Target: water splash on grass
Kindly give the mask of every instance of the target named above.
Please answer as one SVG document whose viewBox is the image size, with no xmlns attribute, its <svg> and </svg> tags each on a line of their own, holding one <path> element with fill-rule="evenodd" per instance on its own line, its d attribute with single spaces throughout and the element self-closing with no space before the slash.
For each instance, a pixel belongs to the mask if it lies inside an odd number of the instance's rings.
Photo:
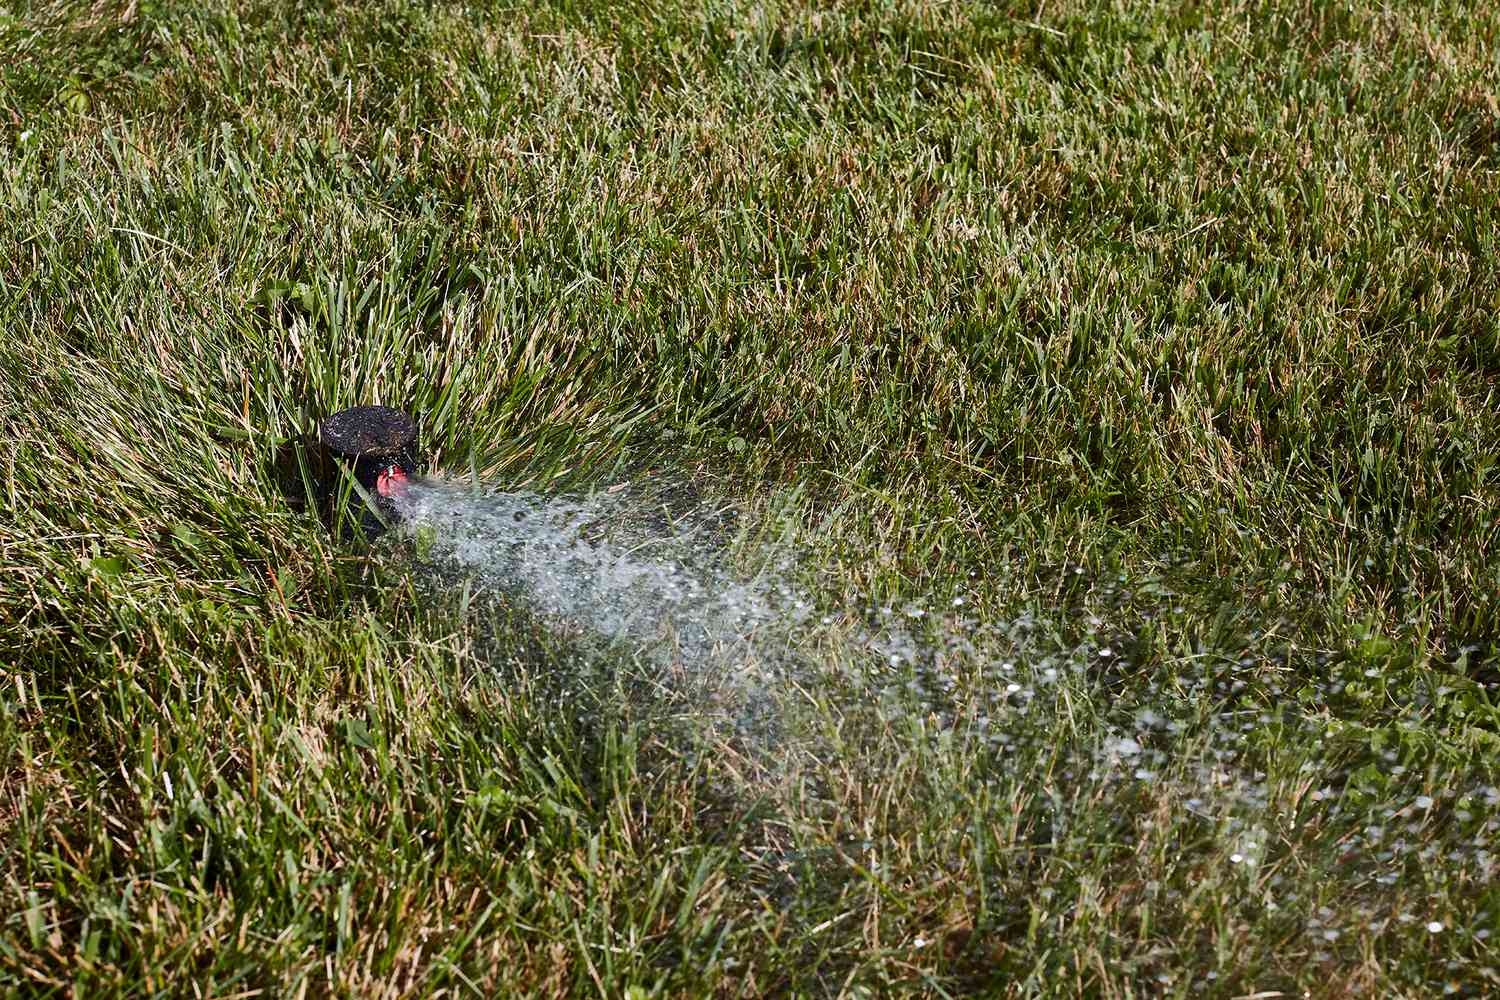
<svg viewBox="0 0 1500 1000">
<path fill-rule="evenodd" d="M 1311 907 L 1318 891 L 1279 874 L 1277 829 L 1288 809 L 1299 809 L 1304 851 L 1320 856 L 1336 851 L 1350 891 L 1395 893 L 1419 841 L 1487 886 L 1500 874 L 1489 844 L 1499 821 L 1479 786 L 1456 791 L 1453 825 L 1439 838 L 1418 829 L 1436 803 L 1394 759 L 1375 787 L 1364 789 L 1353 758 L 1301 754 L 1297 771 L 1281 763 L 1282 745 L 1264 734 L 1279 727 L 1295 747 L 1321 743 L 1326 703 L 1341 690 L 1333 678 L 1296 704 L 1250 649 L 1185 653 L 1145 674 L 1132 668 L 1131 636 L 1115 633 L 1081 610 L 1041 609 L 1005 616 L 977 610 L 973 594 L 901 604 L 851 607 L 801 586 L 799 552 L 789 542 L 757 546 L 741 537 L 732 512 L 695 502 L 664 508 L 650 492 L 630 486 L 580 497 L 498 491 L 440 480 L 416 482 L 398 501 L 409 539 L 438 579 L 470 582 L 536 615 L 546 628 L 569 632 L 645 677 L 673 715 L 698 729 L 681 754 L 739 755 L 726 766 L 743 783 L 800 790 L 826 784 L 824 770 L 836 758 L 840 774 L 879 783 L 883 767 L 918 758 L 975 777 L 973 789 L 999 788 L 1000 817 L 1054 851 L 1069 838 L 1113 841 L 1148 836 L 1166 846 L 1192 844 L 1202 866 L 1291 910 Z M 1320 920 L 1317 946 L 1335 950 L 1347 946 L 1346 928 Z M 777 869 L 790 855 L 769 846 L 763 866 Z M 1181 597 L 1161 587 L 1162 618 Z M 1371 900 L 1371 922 L 1386 903 Z"/>
<path fill-rule="evenodd" d="M 703 508 L 674 514 L 647 507 L 638 496 L 626 490 L 582 496 L 549 496 L 532 492 L 486 491 L 438 479 L 415 483 L 399 498 L 398 507 L 427 562 L 475 577 L 480 584 L 553 621 L 585 631 L 605 643 L 624 643 L 655 657 L 690 663 L 726 662 L 748 654 L 772 634 L 800 625 L 811 613 L 811 604 L 786 582 L 784 568 L 768 557 L 749 572 L 733 572 L 727 564 L 725 523 Z"/>
</svg>

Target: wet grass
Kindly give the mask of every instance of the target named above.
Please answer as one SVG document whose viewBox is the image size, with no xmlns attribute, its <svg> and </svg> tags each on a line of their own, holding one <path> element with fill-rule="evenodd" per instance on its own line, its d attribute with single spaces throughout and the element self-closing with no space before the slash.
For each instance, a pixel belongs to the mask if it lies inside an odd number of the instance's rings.
<svg viewBox="0 0 1500 1000">
<path fill-rule="evenodd" d="M 1500 987 L 1495 876 L 1500 474 L 1500 14 L 1483 3 L 715 4 L 175 3 L 16 4 L 0 12 L 0 866 L 0 983 L 31 994 L 950 995 L 1482 995 Z M 798 737 L 772 748 L 681 726 L 686 708 L 626 691 L 630 652 L 599 656 L 471 594 L 425 590 L 406 550 L 341 542 L 284 491 L 286 444 L 335 407 L 373 400 L 415 411 L 438 467 L 533 491 L 651 477 L 741 506 L 742 552 L 775 537 L 802 554 L 800 583 L 840 614 L 790 712 Z M 915 601 L 925 610 L 922 655 L 884 674 L 837 631 Z"/>
</svg>

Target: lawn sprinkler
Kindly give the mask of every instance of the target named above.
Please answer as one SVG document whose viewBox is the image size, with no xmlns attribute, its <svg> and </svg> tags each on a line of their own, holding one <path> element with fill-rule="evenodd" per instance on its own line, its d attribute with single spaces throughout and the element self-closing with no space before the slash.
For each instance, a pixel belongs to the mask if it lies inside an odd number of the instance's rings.
<svg viewBox="0 0 1500 1000">
<path fill-rule="evenodd" d="M 318 426 L 318 442 L 323 453 L 325 470 L 332 474 L 323 476 L 325 498 L 331 509 L 342 500 L 365 509 L 359 520 L 368 533 L 375 533 L 397 519 L 396 502 L 418 469 L 417 427 L 413 418 L 397 409 L 378 405 L 348 407 L 324 419 Z M 358 492 L 346 488 L 349 476 L 359 486 Z"/>
</svg>

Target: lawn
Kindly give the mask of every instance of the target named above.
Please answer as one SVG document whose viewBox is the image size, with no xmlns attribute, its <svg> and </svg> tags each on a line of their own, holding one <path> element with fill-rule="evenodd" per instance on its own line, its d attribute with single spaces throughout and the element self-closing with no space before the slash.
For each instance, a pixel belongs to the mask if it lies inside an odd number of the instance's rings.
<svg viewBox="0 0 1500 1000">
<path fill-rule="evenodd" d="M 1500 540 L 1500 5 L 1471 2 L 724 2 L 477 4 L 334 0 L 14 0 L 0 15 L 0 991 L 27 995 L 1432 997 L 1500 992 Z M 371 401 L 413 412 L 442 489 L 583 505 L 622 532 L 701 527 L 694 573 L 718 586 L 786 587 L 748 653 L 610 641 L 485 576 L 484 553 L 431 527 L 370 539 L 319 520 L 287 471 L 320 416 Z"/>
</svg>

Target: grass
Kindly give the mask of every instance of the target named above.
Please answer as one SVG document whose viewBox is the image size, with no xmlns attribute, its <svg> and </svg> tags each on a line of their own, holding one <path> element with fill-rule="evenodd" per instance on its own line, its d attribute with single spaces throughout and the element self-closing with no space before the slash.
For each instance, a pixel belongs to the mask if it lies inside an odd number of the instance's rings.
<svg viewBox="0 0 1500 1000">
<path fill-rule="evenodd" d="M 947 3 L 536 4 L 25 1 L 0 12 L 0 766 L 0 984 L 28 995 L 694 995 L 1477 996 L 1497 989 L 1500 674 L 1500 12 L 1486 3 Z M 747 534 L 773 533 L 802 554 L 803 583 L 830 609 L 962 599 L 991 629 L 937 697 L 873 684 L 837 642 L 811 658 L 817 684 L 787 703 L 794 732 L 764 772 L 754 746 L 662 723 L 684 706 L 627 692 L 629 653 L 591 656 L 543 622 L 427 584 L 409 549 L 339 540 L 281 490 L 277 456 L 321 414 L 376 400 L 418 413 L 435 466 L 512 487 L 571 490 L 652 473 L 743 508 Z M 1062 675 L 1020 713 L 992 673 L 1005 660 Z"/>
</svg>

